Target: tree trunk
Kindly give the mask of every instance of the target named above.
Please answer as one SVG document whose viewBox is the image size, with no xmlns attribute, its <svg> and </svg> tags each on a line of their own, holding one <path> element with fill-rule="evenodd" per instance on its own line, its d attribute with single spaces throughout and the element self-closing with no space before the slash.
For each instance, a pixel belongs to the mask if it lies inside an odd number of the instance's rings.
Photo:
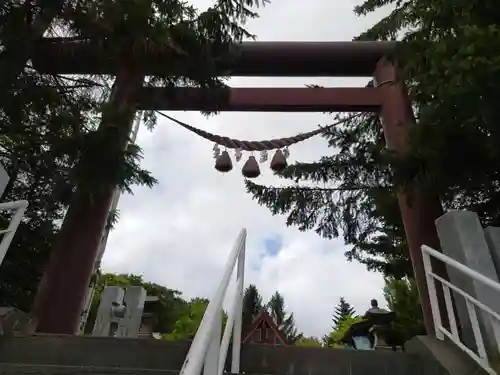
<svg viewBox="0 0 500 375">
<path fill-rule="evenodd" d="M 117 182 L 110 179 L 106 181 L 98 181 L 88 186 L 82 182 L 75 193 L 53 248 L 48 266 L 41 282 L 35 301 L 33 313 L 38 321 L 37 332 L 60 334 L 75 334 L 78 329 L 85 299 L 93 272 L 103 231 L 105 227 Z M 135 111 L 134 97 L 144 78 L 140 73 L 123 70 L 116 78 L 109 103 L 103 113 L 102 120 L 97 132 L 105 142 L 101 155 L 89 155 L 93 160 L 105 155 L 117 156 L 121 161 L 127 145 Z M 100 168 L 99 164 L 93 168 Z M 113 169 L 120 166 L 115 165 Z M 113 174 L 115 170 L 109 172 Z"/>
</svg>

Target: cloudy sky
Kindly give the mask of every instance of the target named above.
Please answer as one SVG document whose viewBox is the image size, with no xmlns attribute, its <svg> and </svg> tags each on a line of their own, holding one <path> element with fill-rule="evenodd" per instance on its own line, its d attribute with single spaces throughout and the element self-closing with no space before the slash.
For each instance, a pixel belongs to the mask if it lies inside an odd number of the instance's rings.
<svg viewBox="0 0 500 375">
<path fill-rule="evenodd" d="M 266 300 L 277 290 L 284 295 L 288 310 L 294 313 L 298 328 L 308 335 L 323 336 L 330 328 L 333 309 L 342 295 L 360 312 L 367 310 L 371 297 L 383 301 L 382 292 L 383 283 L 380 275 L 367 272 L 362 265 L 345 261 L 344 253 L 348 249 L 341 240 L 326 241 L 313 233 L 302 233 L 285 225 L 285 217 L 273 216 L 245 193 L 244 180 L 240 172 L 244 157 L 231 173 L 222 175 L 214 169 L 211 144 L 173 123 L 161 119 L 152 133 L 141 127 L 137 141 L 145 153 L 143 164 L 160 182 L 153 190 L 136 188 L 135 195 L 123 195 L 119 204 L 120 222 L 110 236 L 103 262 L 104 271 L 141 274 L 148 280 L 182 291 L 186 298 L 212 295 L 220 280 L 227 257 L 241 228 L 248 229 L 246 276 L 246 284 L 255 283 Z M 260 12 L 261 17 L 249 23 L 248 27 L 260 40 L 297 41 L 337 41 L 350 40 L 376 21 L 378 17 L 357 18 L 351 10 L 361 0 L 275 0 Z M 330 119 L 323 114 L 251 113 L 224 113 L 207 119 L 195 112 L 176 112 L 169 115 L 207 131 L 244 140 L 260 140 L 295 135 L 329 123 Z M 229 82 L 233 86 L 299 87 L 313 83 L 329 86 L 364 86 L 368 79 L 254 78 L 234 78 Z M 331 152 L 322 138 L 314 138 L 291 148 L 290 161 L 313 161 Z M 268 184 L 276 181 L 267 167 L 262 166 L 262 175 L 255 182 Z M 201 8 L 210 0 L 193 0 Z"/>
</svg>

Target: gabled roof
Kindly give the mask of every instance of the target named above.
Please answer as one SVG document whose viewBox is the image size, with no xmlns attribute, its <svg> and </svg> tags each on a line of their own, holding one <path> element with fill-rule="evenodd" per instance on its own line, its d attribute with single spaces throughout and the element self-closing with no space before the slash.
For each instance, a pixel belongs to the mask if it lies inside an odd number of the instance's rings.
<svg viewBox="0 0 500 375">
<path fill-rule="evenodd" d="M 252 323 L 242 334 L 242 344 L 248 341 L 253 333 L 257 330 L 261 323 L 265 322 L 275 333 L 277 338 L 281 341 L 281 344 L 285 345 L 289 345 L 288 341 L 283 333 L 281 332 L 273 318 L 267 311 L 263 311 L 255 318 Z"/>
</svg>

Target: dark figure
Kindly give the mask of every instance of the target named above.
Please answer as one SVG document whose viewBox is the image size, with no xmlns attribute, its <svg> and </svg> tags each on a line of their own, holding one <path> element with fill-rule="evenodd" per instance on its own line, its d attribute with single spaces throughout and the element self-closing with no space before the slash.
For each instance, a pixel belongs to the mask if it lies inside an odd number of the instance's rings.
<svg viewBox="0 0 500 375">
<path fill-rule="evenodd" d="M 396 350 L 394 335 L 393 322 L 395 318 L 395 313 L 381 308 L 378 305 L 377 300 L 373 299 L 371 302 L 371 308 L 365 313 L 364 318 L 371 322 L 372 326 L 372 330 L 376 333 L 378 337 L 383 339 L 386 344 L 391 346 L 394 351 Z"/>
<path fill-rule="evenodd" d="M 379 302 L 375 299 L 372 299 L 371 302 L 371 308 L 367 310 L 364 317 L 368 319 L 370 315 L 375 314 L 386 314 L 391 313 L 387 310 L 379 308 L 378 303 Z"/>
</svg>

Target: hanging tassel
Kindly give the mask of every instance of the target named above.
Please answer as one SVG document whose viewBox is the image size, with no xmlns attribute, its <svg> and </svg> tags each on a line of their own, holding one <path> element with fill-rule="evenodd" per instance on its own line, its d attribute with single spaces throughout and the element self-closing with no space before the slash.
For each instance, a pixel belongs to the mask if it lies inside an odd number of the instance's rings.
<svg viewBox="0 0 500 375">
<path fill-rule="evenodd" d="M 255 178 L 259 176 L 260 174 L 260 169 L 258 164 L 254 156 L 250 156 L 243 166 L 242 171 L 243 176 L 247 178 Z"/>
<path fill-rule="evenodd" d="M 281 150 L 278 149 L 274 155 L 271 161 L 270 165 L 271 169 L 275 172 L 277 172 L 281 171 L 287 167 L 287 163 L 286 158 Z"/>
<path fill-rule="evenodd" d="M 216 159 L 215 168 L 217 170 L 220 172 L 227 172 L 231 171 L 233 167 L 231 159 L 228 152 L 227 151 L 223 151 Z"/>
</svg>

